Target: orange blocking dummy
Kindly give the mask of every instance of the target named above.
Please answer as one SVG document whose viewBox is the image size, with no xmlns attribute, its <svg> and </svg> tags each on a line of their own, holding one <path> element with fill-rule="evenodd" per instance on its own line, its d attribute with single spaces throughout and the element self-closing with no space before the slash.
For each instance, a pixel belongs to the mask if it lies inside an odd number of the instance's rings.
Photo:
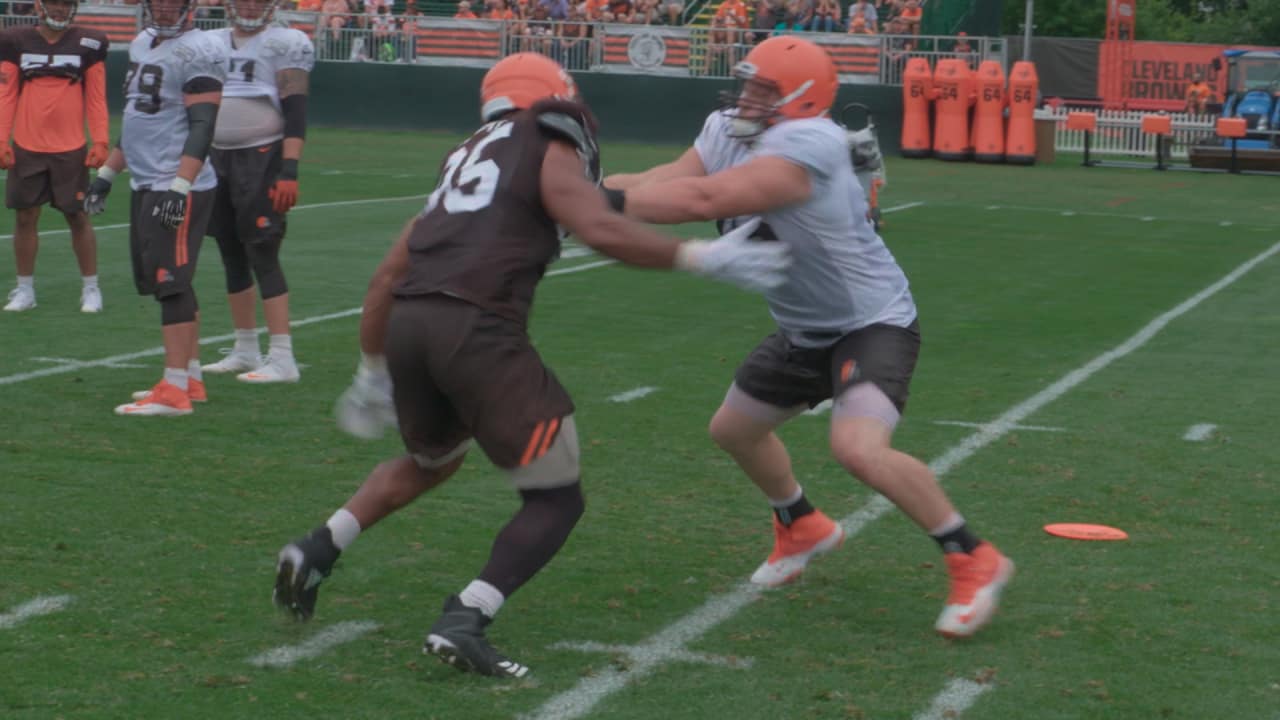
<svg viewBox="0 0 1280 720">
<path fill-rule="evenodd" d="M 1034 164 L 1036 149 L 1034 112 L 1038 88 L 1038 80 L 1034 64 L 1028 61 L 1020 61 L 1015 63 L 1009 77 L 1009 113 L 1006 148 L 1006 159 L 1008 163 L 1023 164 Z"/>
<path fill-rule="evenodd" d="M 973 74 L 964 60 L 951 58 L 938 61 L 934 75 L 934 85 L 936 93 L 934 139 L 933 147 L 935 156 L 945 160 L 967 160 L 970 154 L 969 112 L 974 100 Z"/>
<path fill-rule="evenodd" d="M 918 57 L 909 59 L 903 73 L 903 104 L 901 152 L 904 157 L 913 158 L 929 157 L 931 151 L 931 131 L 930 126 L 931 104 L 936 94 L 933 85 L 933 73 L 927 59 Z"/>
<path fill-rule="evenodd" d="M 972 140 L 974 151 L 974 159 L 979 162 L 1000 162 L 1004 160 L 1005 132 L 1004 124 L 1005 92 L 1005 76 L 1000 63 L 992 60 L 981 62 L 976 75 L 977 91 L 977 102 L 974 117 Z"/>
</svg>

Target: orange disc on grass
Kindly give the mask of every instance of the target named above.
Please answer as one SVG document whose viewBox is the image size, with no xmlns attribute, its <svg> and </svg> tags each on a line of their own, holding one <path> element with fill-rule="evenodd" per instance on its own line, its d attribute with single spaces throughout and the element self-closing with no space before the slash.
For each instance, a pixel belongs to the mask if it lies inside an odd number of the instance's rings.
<svg viewBox="0 0 1280 720">
<path fill-rule="evenodd" d="M 1051 535 L 1071 539 L 1091 541 L 1105 541 L 1126 540 L 1129 536 L 1125 531 L 1112 527 L 1103 525 L 1082 523 L 1057 523 L 1044 525 L 1044 530 Z"/>
</svg>

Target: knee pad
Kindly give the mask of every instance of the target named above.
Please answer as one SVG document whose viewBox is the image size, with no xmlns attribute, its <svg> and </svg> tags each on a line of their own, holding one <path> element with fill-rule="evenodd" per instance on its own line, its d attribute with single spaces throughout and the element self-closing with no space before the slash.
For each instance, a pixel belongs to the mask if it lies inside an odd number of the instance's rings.
<svg viewBox="0 0 1280 720">
<path fill-rule="evenodd" d="M 216 237 L 225 270 L 227 294 L 235 294 L 253 287 L 254 282 L 250 264 L 250 259 L 246 252 L 245 248 L 234 235 L 222 234 Z"/>
<path fill-rule="evenodd" d="M 280 296 L 288 292 L 287 285 L 284 274 L 279 262 L 279 241 L 248 244 L 246 247 L 250 263 L 258 284 L 260 297 L 265 300 Z"/>
<path fill-rule="evenodd" d="M 585 511 L 585 499 L 581 491 L 581 483 L 576 480 L 571 484 L 553 488 L 520 490 L 522 501 L 526 506 L 537 504 L 543 512 L 554 515 L 557 521 L 571 528 L 575 525 Z"/>
<path fill-rule="evenodd" d="M 580 453 L 575 421 L 572 415 L 567 415 L 562 419 L 560 429 L 556 438 L 544 454 L 529 464 L 518 467 L 509 472 L 513 484 L 519 491 L 559 488 L 577 484 L 580 476 L 579 457 Z"/>
<path fill-rule="evenodd" d="M 157 297 L 161 305 L 162 325 L 171 325 L 194 321 L 198 307 L 194 290 L 189 287 L 179 292 Z"/>
</svg>

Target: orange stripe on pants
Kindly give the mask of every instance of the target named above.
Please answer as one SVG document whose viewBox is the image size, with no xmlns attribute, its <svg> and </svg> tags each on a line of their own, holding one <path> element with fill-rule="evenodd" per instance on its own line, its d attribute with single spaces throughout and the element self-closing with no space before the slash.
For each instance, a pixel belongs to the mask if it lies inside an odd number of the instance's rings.
<svg viewBox="0 0 1280 720">
<path fill-rule="evenodd" d="M 188 237 L 190 220 L 192 212 L 192 199 L 189 195 L 184 210 L 184 218 L 177 230 L 175 242 L 175 262 L 176 266 L 180 267 L 187 264 L 189 257 L 188 252 Z"/>
<path fill-rule="evenodd" d="M 549 447 L 553 441 L 560 423 L 560 419 L 556 418 L 551 421 L 537 455 L 540 459 L 548 451 Z"/>
<path fill-rule="evenodd" d="M 546 424 L 545 422 L 539 422 L 535 427 L 520 461 L 520 465 L 524 466 L 530 463 L 533 459 Z"/>
</svg>

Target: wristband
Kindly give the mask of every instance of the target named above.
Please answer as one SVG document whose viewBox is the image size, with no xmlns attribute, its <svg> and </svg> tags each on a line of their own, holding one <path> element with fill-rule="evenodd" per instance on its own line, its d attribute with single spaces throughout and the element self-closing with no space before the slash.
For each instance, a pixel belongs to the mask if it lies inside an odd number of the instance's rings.
<svg viewBox="0 0 1280 720">
<path fill-rule="evenodd" d="M 626 194 L 624 190 L 617 190 L 601 186 L 609 206 L 616 212 L 620 214 L 624 212 L 626 200 Z"/>
<path fill-rule="evenodd" d="M 183 195 L 187 195 L 191 189 L 192 182 L 180 177 L 175 177 L 168 189 Z"/>
<path fill-rule="evenodd" d="M 96 178 L 103 180 L 108 183 L 112 183 L 115 178 L 118 174 L 118 172 L 105 165 L 104 165 L 97 170 Z"/>
</svg>

